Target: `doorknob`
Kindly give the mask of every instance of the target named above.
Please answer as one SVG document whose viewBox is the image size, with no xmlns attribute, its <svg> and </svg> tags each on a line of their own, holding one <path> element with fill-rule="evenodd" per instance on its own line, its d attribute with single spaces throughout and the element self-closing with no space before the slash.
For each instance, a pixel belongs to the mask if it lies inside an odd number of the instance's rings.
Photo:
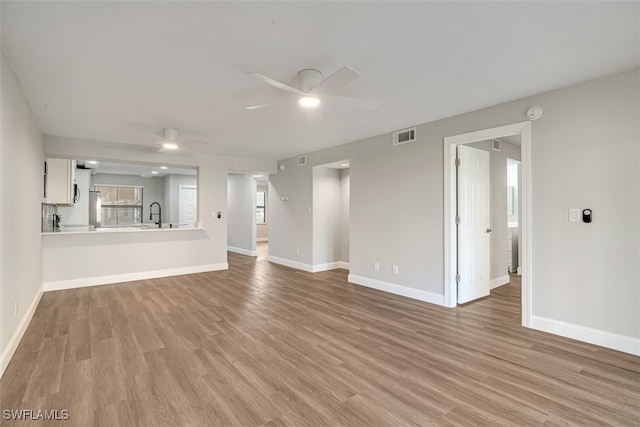
<svg viewBox="0 0 640 427">
<path fill-rule="evenodd" d="M 486 229 L 486 233 L 491 233 L 492 231 L 492 229 L 488 228 Z"/>
</svg>

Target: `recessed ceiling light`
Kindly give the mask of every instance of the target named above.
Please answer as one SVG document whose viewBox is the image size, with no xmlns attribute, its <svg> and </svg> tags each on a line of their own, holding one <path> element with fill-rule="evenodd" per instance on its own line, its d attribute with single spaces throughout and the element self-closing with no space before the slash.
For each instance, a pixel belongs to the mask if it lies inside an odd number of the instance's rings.
<svg viewBox="0 0 640 427">
<path fill-rule="evenodd" d="M 320 99 L 315 97 L 303 97 L 298 100 L 300 106 L 309 108 L 312 107 L 316 107 L 320 105 Z"/>
<path fill-rule="evenodd" d="M 94 160 L 89 160 L 85 163 L 96 165 L 94 164 L 98 164 L 98 162 Z"/>
<path fill-rule="evenodd" d="M 165 170 L 169 169 L 166 167 L 168 166 L 160 166 L 160 169 Z"/>
<path fill-rule="evenodd" d="M 173 150 L 177 149 L 178 147 L 178 145 L 174 143 L 164 143 L 163 146 L 164 149 Z"/>
<path fill-rule="evenodd" d="M 341 166 L 344 167 L 348 167 L 349 165 L 349 163 L 341 163 Z"/>
<path fill-rule="evenodd" d="M 155 175 L 155 174 L 159 174 L 157 173 L 159 172 L 155 171 L 150 172 Z"/>
</svg>

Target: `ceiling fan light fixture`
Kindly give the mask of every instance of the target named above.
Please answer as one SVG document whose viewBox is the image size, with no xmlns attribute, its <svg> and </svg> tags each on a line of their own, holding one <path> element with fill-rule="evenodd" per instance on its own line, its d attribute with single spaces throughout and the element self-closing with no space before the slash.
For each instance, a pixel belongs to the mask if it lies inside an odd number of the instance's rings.
<svg viewBox="0 0 640 427">
<path fill-rule="evenodd" d="M 170 150 L 174 150 L 178 149 L 178 145 L 174 143 L 164 143 L 163 146 L 164 149 Z"/>
<path fill-rule="evenodd" d="M 298 102 L 300 106 L 307 108 L 312 108 L 316 107 L 320 105 L 320 99 L 316 97 L 308 96 L 304 96 L 306 97 L 301 97 Z"/>
</svg>

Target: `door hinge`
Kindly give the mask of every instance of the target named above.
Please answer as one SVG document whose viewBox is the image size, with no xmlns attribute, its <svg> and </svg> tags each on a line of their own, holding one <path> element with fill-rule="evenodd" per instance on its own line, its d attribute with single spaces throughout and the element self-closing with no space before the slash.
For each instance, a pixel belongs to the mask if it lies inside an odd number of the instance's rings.
<svg viewBox="0 0 640 427">
<path fill-rule="evenodd" d="M 455 222 L 456 224 L 460 224 L 461 223 L 461 219 L 460 216 L 456 216 L 455 218 Z"/>
<path fill-rule="evenodd" d="M 460 159 L 458 158 L 456 158 L 455 161 L 455 166 L 458 167 L 461 165 Z"/>
<path fill-rule="evenodd" d="M 460 283 L 459 282 L 461 281 L 461 277 L 460 274 L 456 274 L 455 277 L 456 282 Z"/>
</svg>

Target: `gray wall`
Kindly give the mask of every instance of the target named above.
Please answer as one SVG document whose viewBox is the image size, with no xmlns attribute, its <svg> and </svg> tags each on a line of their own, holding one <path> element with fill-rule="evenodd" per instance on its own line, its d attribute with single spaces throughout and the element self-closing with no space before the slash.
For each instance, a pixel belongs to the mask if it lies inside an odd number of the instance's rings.
<svg viewBox="0 0 640 427">
<path fill-rule="evenodd" d="M 508 275 L 508 250 L 507 241 L 508 237 L 507 190 L 507 157 L 517 160 L 521 158 L 520 151 L 520 147 L 516 146 L 505 141 L 501 141 L 501 151 L 496 151 L 492 149 L 492 141 L 489 140 L 468 144 L 468 146 L 480 149 L 489 152 L 490 156 L 490 211 L 491 223 L 490 228 L 493 230 L 490 236 L 491 254 L 491 262 L 490 275 L 491 279 L 497 279 Z"/>
<path fill-rule="evenodd" d="M 237 248 L 254 254 L 256 250 L 256 236 L 255 195 L 257 188 L 256 180 L 250 176 L 246 176 L 243 174 L 229 174 L 228 179 L 228 201 L 227 205 L 228 215 L 228 223 L 227 246 Z"/>
<path fill-rule="evenodd" d="M 118 185 L 139 186 L 143 187 L 143 213 L 142 218 L 144 223 L 153 223 L 157 222 L 157 216 L 152 220 L 149 219 L 149 208 L 151 203 L 156 202 L 162 204 L 163 218 L 165 217 L 165 209 L 167 209 L 167 205 L 163 203 L 165 199 L 165 185 L 163 177 L 157 177 L 145 178 L 134 175 L 99 173 L 91 176 L 90 183 L 92 191 L 95 185 Z M 154 212 L 157 212 L 157 207 L 154 207 Z"/>
<path fill-rule="evenodd" d="M 257 191 L 261 192 L 265 192 L 265 202 L 266 224 L 257 224 L 257 239 L 263 241 L 268 239 L 269 209 L 269 205 L 268 182 L 258 181 L 257 184 Z"/>
<path fill-rule="evenodd" d="M 343 262 L 349 262 L 349 247 L 350 233 L 349 229 L 350 225 L 350 216 L 349 212 L 350 200 L 350 169 L 342 169 L 340 172 L 340 195 L 341 199 L 340 210 L 340 253 L 339 260 Z"/>
<path fill-rule="evenodd" d="M 313 228 L 313 265 L 318 265 L 336 262 L 340 260 L 341 191 L 340 170 L 319 166 L 313 169 L 313 210 L 312 214 Z"/>
<path fill-rule="evenodd" d="M 640 224 L 637 213 L 640 209 L 639 90 L 640 70 L 635 70 L 418 126 L 417 142 L 393 147 L 391 133 L 306 155 L 308 165 L 297 167 L 295 158 L 280 161 L 286 168 L 271 177 L 270 255 L 310 264 L 313 226 L 307 210 L 311 205 L 312 167 L 348 158 L 351 162 L 350 261 L 351 274 L 443 295 L 443 137 L 524 121 L 526 108 L 541 105 L 545 114 L 532 124 L 532 269 L 533 315 L 634 338 L 640 337 L 640 259 Z M 594 223 L 568 223 L 568 208 L 594 209 Z M 393 277 L 390 266 L 396 262 L 401 274 Z M 380 262 L 380 272 L 372 271 L 372 261 Z M 279 200 L 286 194 L 289 201 Z"/>
<path fill-rule="evenodd" d="M 179 223 L 179 185 L 190 185 L 197 186 L 198 176 L 184 175 L 178 175 L 172 174 L 164 177 L 164 187 L 165 195 L 164 193 L 165 204 L 167 208 L 167 212 L 166 221 L 170 223 Z"/>
<path fill-rule="evenodd" d="M 1 118 L 0 159 L 0 218 L 2 225 L 0 232 L 0 374 L 4 372 L 10 356 L 10 344 L 17 344 L 15 335 L 29 308 L 42 288 L 42 241 L 41 234 L 41 204 L 43 200 L 43 167 L 44 159 L 42 135 L 35 118 L 23 94 L 19 83 L 9 65 L 3 52 L 1 52 L 0 93 Z M 14 316 L 14 305 L 17 300 L 19 306 L 18 313 Z"/>
</svg>

